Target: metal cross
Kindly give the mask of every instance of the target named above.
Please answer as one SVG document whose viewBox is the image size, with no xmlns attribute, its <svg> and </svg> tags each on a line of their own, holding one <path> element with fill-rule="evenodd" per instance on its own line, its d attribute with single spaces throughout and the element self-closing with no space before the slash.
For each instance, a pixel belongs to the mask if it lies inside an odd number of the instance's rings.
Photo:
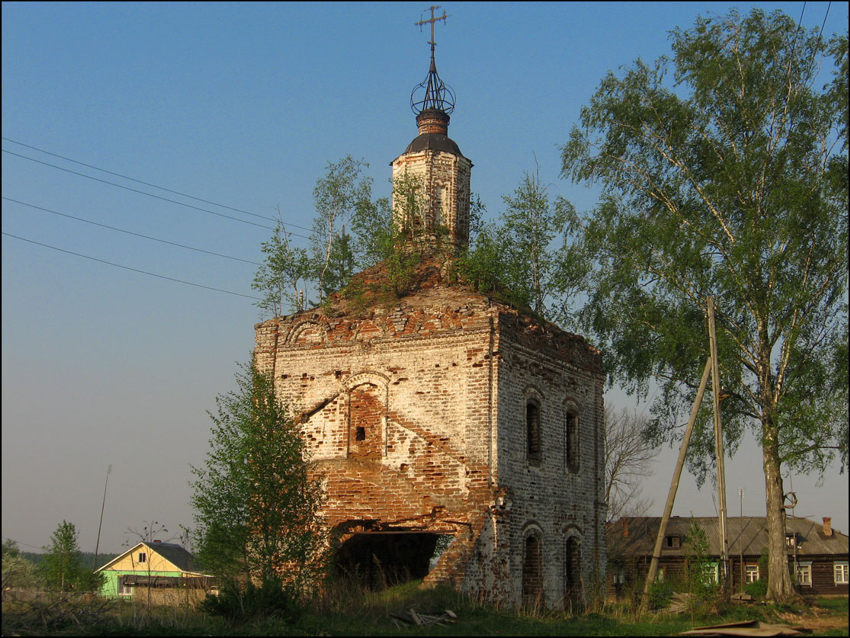
<svg viewBox="0 0 850 638">
<path fill-rule="evenodd" d="M 446 21 L 447 15 L 444 9 L 443 15 L 435 18 L 434 11 L 440 7 L 439 5 L 430 7 L 431 18 L 427 20 L 423 19 L 414 24 L 420 27 L 420 32 L 423 25 L 430 23 L 431 33 L 431 39 L 428 41 L 431 46 L 431 51 L 433 56 L 435 44 L 434 27 L 436 22 L 441 20 Z"/>
</svg>

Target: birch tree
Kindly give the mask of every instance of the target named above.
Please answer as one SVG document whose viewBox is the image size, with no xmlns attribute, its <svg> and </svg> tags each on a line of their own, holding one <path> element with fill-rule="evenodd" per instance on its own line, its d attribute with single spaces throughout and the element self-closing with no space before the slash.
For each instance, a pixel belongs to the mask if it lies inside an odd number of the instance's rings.
<svg viewBox="0 0 850 638">
<path fill-rule="evenodd" d="M 562 150 L 563 174 L 575 180 L 602 184 L 603 197 L 588 219 L 584 247 L 595 263 L 589 301 L 583 314 L 586 327 L 595 335 L 617 380 L 641 394 L 653 379 L 661 386 L 650 433 L 658 440 L 677 438 L 708 354 L 706 298 L 715 297 L 722 394 L 721 410 L 726 449 L 733 452 L 748 428 L 762 447 L 770 562 L 767 598 L 781 602 L 795 595 L 787 567 L 782 471 L 822 472 L 833 459 L 847 463 L 847 284 L 848 278 L 847 33 L 824 40 L 815 29 L 807 32 L 786 15 L 754 9 L 749 15 L 700 18 L 691 29 L 671 32 L 673 55 L 650 65 L 638 60 L 618 77 L 610 72 L 602 81 Z M 709 410 L 701 412 L 688 465 L 702 480 L 714 459 Z"/>
</svg>

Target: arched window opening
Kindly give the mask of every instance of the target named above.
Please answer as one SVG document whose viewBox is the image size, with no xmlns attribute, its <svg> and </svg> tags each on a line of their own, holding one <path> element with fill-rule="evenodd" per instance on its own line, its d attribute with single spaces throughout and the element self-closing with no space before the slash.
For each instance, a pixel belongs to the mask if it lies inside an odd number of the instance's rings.
<svg viewBox="0 0 850 638">
<path fill-rule="evenodd" d="M 528 400 L 526 404 L 526 421 L 527 443 L 527 458 L 530 463 L 539 464 L 541 457 L 541 438 L 540 415 L 540 406 L 535 400 Z"/>
<path fill-rule="evenodd" d="M 566 540 L 565 557 L 564 607 L 566 611 L 575 611 L 581 606 L 582 600 L 581 550 L 579 539 L 575 536 L 571 536 Z"/>
<path fill-rule="evenodd" d="M 525 608 L 541 608 L 543 603 L 543 567 L 541 542 L 539 536 L 534 533 L 526 537 L 524 544 L 522 581 L 522 603 Z"/>
<path fill-rule="evenodd" d="M 579 419 L 578 413 L 572 409 L 566 412 L 565 435 L 565 454 L 567 471 L 571 473 L 577 473 L 580 468 L 580 454 Z"/>
<path fill-rule="evenodd" d="M 370 383 L 364 383 L 352 389 L 349 396 L 349 457 L 362 458 L 380 458 L 382 454 L 382 419 L 384 408 L 378 387 Z"/>
</svg>

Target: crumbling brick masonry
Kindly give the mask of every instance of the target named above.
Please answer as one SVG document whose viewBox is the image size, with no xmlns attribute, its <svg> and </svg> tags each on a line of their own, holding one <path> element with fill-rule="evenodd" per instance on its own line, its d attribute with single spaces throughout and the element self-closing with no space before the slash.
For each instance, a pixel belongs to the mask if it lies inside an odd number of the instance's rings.
<svg viewBox="0 0 850 638">
<path fill-rule="evenodd" d="M 437 277 L 408 296 L 354 311 L 338 298 L 330 306 L 267 321 L 256 326 L 256 363 L 274 374 L 276 391 L 299 419 L 316 467 L 323 475 L 327 499 L 323 514 L 328 525 L 339 533 L 344 546 L 364 543 L 370 553 L 389 546 L 382 561 L 401 561 L 411 577 L 424 576 L 426 583 L 447 582 L 486 601 L 512 605 L 541 603 L 554 609 L 586 596 L 592 583 L 604 579 L 603 428 L 603 376 L 600 354 L 583 340 L 476 293 L 443 283 Z M 438 534 L 455 538 L 432 567 L 428 562 Z"/>
</svg>

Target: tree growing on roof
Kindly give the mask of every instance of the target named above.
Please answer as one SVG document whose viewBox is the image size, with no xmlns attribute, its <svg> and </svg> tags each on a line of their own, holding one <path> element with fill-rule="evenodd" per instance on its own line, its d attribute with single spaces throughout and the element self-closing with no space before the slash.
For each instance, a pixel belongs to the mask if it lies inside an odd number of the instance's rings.
<svg viewBox="0 0 850 638">
<path fill-rule="evenodd" d="M 362 206 L 371 206 L 371 179 L 361 174 L 369 166 L 363 159 L 355 160 L 348 154 L 337 163 L 328 163 L 325 175 L 317 180 L 313 193 L 316 211 L 311 236 L 311 242 L 316 279 L 320 302 L 331 293 L 345 285 L 354 271 L 354 259 L 350 244 L 352 240 L 344 233 L 344 225 Z"/>
<path fill-rule="evenodd" d="M 584 279 L 583 261 L 579 259 L 572 242 L 579 220 L 572 205 L 561 196 L 551 197 L 547 188 L 540 180 L 538 167 L 534 173 L 525 172 L 518 186 L 508 195 L 501 196 L 505 207 L 496 222 L 482 225 L 475 234 L 473 245 L 460 259 L 460 269 L 464 278 L 482 293 L 496 293 L 513 305 L 530 309 L 540 318 L 556 322 L 565 327 L 573 326 L 574 317 L 571 311 L 575 295 Z"/>
<path fill-rule="evenodd" d="M 639 60 L 620 77 L 610 73 L 604 78 L 562 150 L 563 173 L 576 181 L 601 182 L 604 196 L 586 223 L 583 248 L 595 264 L 583 323 L 600 341 L 615 377 L 633 391 L 646 394 L 650 379 L 661 384 L 650 433 L 658 440 L 675 438 L 697 388 L 698 373 L 707 357 L 706 298 L 716 299 L 721 386 L 726 398 L 721 404 L 726 449 L 733 453 L 744 432 L 751 427 L 762 447 L 770 557 L 768 599 L 783 601 L 796 595 L 785 562 L 782 466 L 802 472 L 822 472 L 835 457 L 846 467 L 848 434 L 847 394 L 848 168 L 847 161 L 848 65 L 846 32 L 825 42 L 817 31 L 805 32 L 787 15 L 756 10 L 742 18 L 735 11 L 724 17 L 699 18 L 693 29 L 672 31 L 673 57 L 648 65 Z M 709 410 L 701 412 L 688 465 L 701 483 L 714 458 Z M 833 62 L 832 78 L 819 79 L 820 64 Z"/>
</svg>

